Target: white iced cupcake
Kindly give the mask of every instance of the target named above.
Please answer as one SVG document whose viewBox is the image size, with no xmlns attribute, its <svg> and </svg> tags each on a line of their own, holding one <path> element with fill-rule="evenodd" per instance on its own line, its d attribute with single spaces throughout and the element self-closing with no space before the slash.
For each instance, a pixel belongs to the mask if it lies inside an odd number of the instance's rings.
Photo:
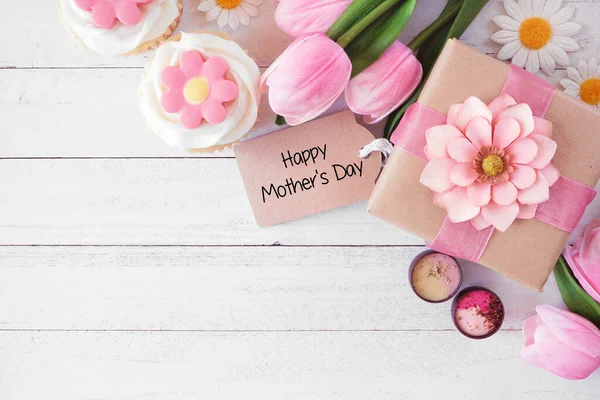
<svg viewBox="0 0 600 400">
<path fill-rule="evenodd" d="M 253 127 L 257 119 L 261 95 L 259 88 L 260 74 L 259 68 L 240 46 L 231 40 L 211 33 L 184 33 L 179 37 L 173 38 L 158 48 L 142 79 L 140 93 L 140 109 L 153 133 L 169 145 L 190 151 L 210 152 L 218 151 L 231 146 L 245 136 Z"/>
<path fill-rule="evenodd" d="M 75 36 L 86 46 L 97 53 L 109 56 L 136 54 L 150 50 L 158 46 L 170 37 L 178 25 L 183 9 L 182 0 L 59 0 L 58 5 L 63 21 Z"/>
</svg>

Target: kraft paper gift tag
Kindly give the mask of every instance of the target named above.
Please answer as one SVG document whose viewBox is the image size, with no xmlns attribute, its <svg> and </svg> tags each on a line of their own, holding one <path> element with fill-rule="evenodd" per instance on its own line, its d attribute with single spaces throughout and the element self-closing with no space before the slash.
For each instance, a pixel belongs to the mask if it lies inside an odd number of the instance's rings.
<svg viewBox="0 0 600 400">
<path fill-rule="evenodd" d="M 374 140 L 370 132 L 356 123 L 354 113 L 347 111 L 313 121 L 236 145 L 234 151 L 246 190 L 258 225 L 262 227 L 267 227 L 331 209 L 368 199 L 372 191 L 381 168 L 381 157 L 377 153 L 366 159 L 361 159 L 358 154 L 361 148 Z"/>
</svg>

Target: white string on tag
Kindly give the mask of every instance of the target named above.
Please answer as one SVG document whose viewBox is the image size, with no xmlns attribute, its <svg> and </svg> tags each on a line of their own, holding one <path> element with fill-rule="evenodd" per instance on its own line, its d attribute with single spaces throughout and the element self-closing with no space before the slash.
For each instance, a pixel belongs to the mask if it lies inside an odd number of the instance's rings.
<svg viewBox="0 0 600 400">
<path fill-rule="evenodd" d="M 377 181 L 382 171 L 390 156 L 393 149 L 393 144 L 389 140 L 382 138 L 374 140 L 370 143 L 361 148 L 359 152 L 359 158 L 366 159 L 370 157 L 372 153 L 376 152 L 380 153 L 382 157 L 381 168 L 379 173 L 375 181 Z"/>
</svg>

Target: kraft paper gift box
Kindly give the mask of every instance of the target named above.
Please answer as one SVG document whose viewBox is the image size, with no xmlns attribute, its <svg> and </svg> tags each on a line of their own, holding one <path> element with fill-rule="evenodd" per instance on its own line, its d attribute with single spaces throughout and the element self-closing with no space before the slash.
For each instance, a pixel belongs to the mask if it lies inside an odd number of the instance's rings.
<svg viewBox="0 0 600 400">
<path fill-rule="evenodd" d="M 396 146 L 393 151 L 379 179 L 369 202 L 368 209 L 370 213 L 405 230 L 421 237 L 428 243 L 433 243 L 447 215 L 445 210 L 434 205 L 432 191 L 420 183 L 420 176 L 427 162 Z M 547 280 L 569 237 L 569 233 L 535 218 L 530 220 L 517 219 L 505 233 L 494 231 L 480 259 L 479 263 L 535 290 L 541 291 Z M 451 104 L 462 103 L 470 96 L 475 96 L 488 103 L 502 93 L 512 68 L 505 63 L 481 53 L 455 40 L 450 40 L 440 56 L 417 102 L 446 116 Z M 552 122 L 554 127 L 552 138 L 559 145 L 553 161 L 563 176 L 593 189 L 600 177 L 600 115 L 594 107 L 557 90 L 549 105 L 544 118 Z"/>
</svg>

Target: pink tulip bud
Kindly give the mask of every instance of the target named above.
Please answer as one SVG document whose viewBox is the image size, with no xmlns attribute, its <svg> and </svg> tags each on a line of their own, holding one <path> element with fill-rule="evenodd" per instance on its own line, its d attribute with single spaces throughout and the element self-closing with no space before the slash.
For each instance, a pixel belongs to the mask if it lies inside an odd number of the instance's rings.
<svg viewBox="0 0 600 400">
<path fill-rule="evenodd" d="M 600 329 L 586 319 L 576 314 L 546 305 L 536 307 L 537 315 L 526 320 L 523 327 L 525 338 L 524 347 L 521 352 L 521 357 L 528 363 L 546 370 L 565 379 L 574 380 L 585 379 L 600 367 Z"/>
<path fill-rule="evenodd" d="M 275 20 L 278 26 L 285 32 L 295 38 L 310 33 L 325 33 L 342 14 L 352 2 L 352 0 L 282 0 L 279 4 L 275 12 Z"/>
<path fill-rule="evenodd" d="M 382 120 L 407 100 L 414 92 L 418 86 L 423 76 L 423 70 L 421 65 L 414 55 L 411 49 L 399 42 L 394 42 L 377 61 L 357 76 L 351 80 L 346 90 L 346 100 L 353 113 L 365 115 L 365 123 L 376 123 Z"/>
<path fill-rule="evenodd" d="M 582 237 L 577 240 L 573 247 L 567 246 L 564 252 L 565 259 L 582 287 L 593 298 L 600 303 L 600 218 L 590 222 L 587 226 Z"/>
<path fill-rule="evenodd" d="M 278 114 L 284 116 L 290 125 L 297 125 L 317 117 L 329 108 L 342 93 L 349 81 L 352 67 L 350 60 L 342 48 L 336 43 L 323 34 L 309 34 L 295 40 L 264 73 L 261 80 L 261 91 L 266 92 L 268 86 L 270 107 Z"/>
</svg>

